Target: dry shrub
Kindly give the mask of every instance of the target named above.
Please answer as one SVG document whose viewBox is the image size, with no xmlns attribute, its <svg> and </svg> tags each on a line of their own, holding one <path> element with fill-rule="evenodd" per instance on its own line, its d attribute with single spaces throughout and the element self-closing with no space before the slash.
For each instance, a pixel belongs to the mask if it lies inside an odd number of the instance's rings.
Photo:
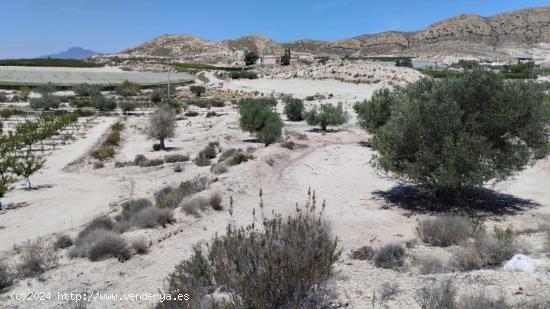
<svg viewBox="0 0 550 309">
<path fill-rule="evenodd" d="M 159 208 L 151 206 L 152 207 L 145 208 L 135 213 L 131 218 L 129 222 L 133 226 L 141 228 L 153 228 L 159 226 L 165 227 L 165 226 L 174 222 L 173 214 L 173 210 L 168 208 Z"/>
<path fill-rule="evenodd" d="M 135 156 L 134 161 L 133 161 L 135 165 L 140 166 L 142 166 L 147 160 L 147 159 L 143 154 L 139 154 Z"/>
<path fill-rule="evenodd" d="M 168 208 L 156 208 L 149 199 L 135 199 L 125 202 L 122 206 L 122 211 L 116 218 L 118 222 L 117 225 L 119 231 L 124 231 L 131 227 L 146 228 L 153 228 L 160 225 L 160 226 L 165 227 L 166 225 L 174 222 L 173 211 Z"/>
<path fill-rule="evenodd" d="M 293 140 L 288 140 L 286 141 L 282 143 L 281 142 L 281 146 L 290 150 L 294 150 L 296 145 Z"/>
<path fill-rule="evenodd" d="M 211 194 L 209 198 L 209 203 L 210 205 L 213 209 L 218 211 L 223 210 L 222 201 L 222 196 L 220 193 L 216 192 L 215 192 Z"/>
<path fill-rule="evenodd" d="M 131 241 L 131 245 L 134 250 L 137 254 L 144 254 L 148 253 L 149 249 L 147 242 L 148 241 L 144 238 L 146 237 L 137 237 L 139 238 L 135 238 Z"/>
<path fill-rule="evenodd" d="M 195 216 L 200 217 L 202 211 L 206 210 L 208 208 L 209 202 L 206 198 L 202 197 L 195 197 L 185 201 L 181 204 L 182 209 L 186 214 Z"/>
<path fill-rule="evenodd" d="M 69 247 L 72 246 L 73 243 L 71 237 L 65 234 L 62 234 L 57 237 L 55 242 L 54 244 L 54 248 L 57 249 L 64 249 Z"/>
<path fill-rule="evenodd" d="M 102 161 L 106 160 L 115 156 L 115 151 L 113 147 L 111 146 L 102 146 L 92 152 L 92 157 L 95 159 Z"/>
<path fill-rule="evenodd" d="M 78 235 L 77 238 L 81 238 L 85 236 L 94 230 L 100 229 L 107 230 L 111 230 L 115 229 L 115 223 L 110 217 L 106 216 L 99 216 L 94 219 L 89 223 L 86 226 Z"/>
<path fill-rule="evenodd" d="M 488 233 L 483 226 L 476 234 L 473 241 L 467 244 L 454 254 L 453 258 L 455 266 L 462 271 L 466 271 L 478 269 L 489 266 L 497 266 L 509 259 L 520 249 L 517 240 L 517 236 L 510 228 L 502 229 L 495 227 L 492 234 Z"/>
<path fill-rule="evenodd" d="M 7 265 L 2 261 L 0 261 L 0 293 L 8 288 L 12 285 L 14 280 L 14 276 L 10 271 Z"/>
<path fill-rule="evenodd" d="M 121 214 L 117 215 L 116 220 L 120 222 L 121 221 L 130 221 L 133 215 L 138 212 L 144 209 L 149 207 L 153 207 L 153 203 L 149 200 L 144 198 L 139 198 L 141 199 L 134 199 L 127 201 L 122 204 L 122 209 Z"/>
<path fill-rule="evenodd" d="M 182 182 L 178 187 L 167 186 L 155 193 L 155 200 L 157 207 L 162 208 L 177 208 L 183 199 L 192 195 L 203 191 L 208 188 L 208 179 L 205 177 L 196 177 L 194 179 Z"/>
<path fill-rule="evenodd" d="M 504 297 L 500 297 L 496 298 L 490 297 L 485 293 L 480 292 L 475 294 L 464 297 L 460 303 L 460 308 L 469 309 L 513 309 L 514 307 L 508 303 Z"/>
<path fill-rule="evenodd" d="M 57 266 L 58 258 L 53 248 L 46 247 L 38 240 L 38 241 L 25 243 L 20 258 L 20 262 L 17 266 L 17 273 L 20 278 L 36 277 Z"/>
<path fill-rule="evenodd" d="M 416 291 L 414 298 L 418 305 L 423 309 L 454 309 L 458 308 L 455 300 L 456 298 L 456 290 L 454 286 L 450 280 L 447 280 L 422 287 L 422 288 Z"/>
<path fill-rule="evenodd" d="M 397 269 L 403 265 L 405 258 L 406 254 L 405 249 L 402 245 L 396 244 L 388 244 L 381 247 L 376 253 L 374 257 L 374 262 L 377 267 L 385 268 L 390 269 Z"/>
<path fill-rule="evenodd" d="M 179 173 L 183 172 L 184 169 L 182 165 L 180 164 L 176 164 L 174 167 L 174 172 Z"/>
<path fill-rule="evenodd" d="M 75 246 L 70 250 L 69 255 L 71 257 L 87 257 L 92 261 L 96 261 L 112 257 L 114 257 L 122 261 L 129 259 L 131 255 L 127 241 L 114 231 L 102 229 L 95 229 L 83 236 L 76 239 L 75 242 Z"/>
<path fill-rule="evenodd" d="M 385 302 L 394 298 L 400 293 L 399 283 L 395 282 L 393 283 L 389 282 L 385 282 L 387 283 L 382 284 L 380 291 L 380 296 L 381 300 Z"/>
<path fill-rule="evenodd" d="M 426 256 L 418 259 L 417 262 L 419 266 L 420 273 L 424 275 L 431 274 L 436 274 L 453 272 L 454 268 L 446 261 L 442 259 L 431 256 Z"/>
<path fill-rule="evenodd" d="M 221 155 L 219 161 L 224 161 L 228 159 L 234 155 L 240 152 L 243 152 L 242 149 L 238 149 L 232 148 L 225 150 Z"/>
<path fill-rule="evenodd" d="M 356 250 L 352 251 L 350 256 L 352 259 L 361 260 L 371 260 L 374 256 L 376 253 L 375 249 L 374 249 L 370 246 L 364 246 L 362 247 L 361 247 Z"/>
<path fill-rule="evenodd" d="M 260 224 L 238 227 L 229 224 L 224 235 L 214 237 L 204 251 L 202 245 L 195 245 L 191 257 L 181 262 L 168 277 L 165 292 L 173 295 L 189 293 L 191 301 L 167 301 L 158 305 L 159 308 L 184 308 L 215 307 L 210 302 L 214 292 L 221 289 L 227 297 L 220 301 L 226 301 L 221 307 L 230 308 L 323 308 L 323 299 L 327 292 L 327 282 L 333 274 L 333 265 L 341 255 L 336 238 L 332 237 L 320 211 L 315 206 L 315 200 L 310 198 L 304 207 L 285 219 L 280 215 L 276 215 L 272 218 L 264 218 Z"/>
<path fill-rule="evenodd" d="M 224 162 L 220 162 L 222 163 L 219 163 L 212 165 L 211 170 L 211 172 L 217 175 L 219 175 L 227 172 L 229 170 Z"/>
<path fill-rule="evenodd" d="M 189 161 L 190 159 L 189 155 L 177 154 L 169 154 L 171 155 L 167 155 L 164 157 L 164 161 L 167 163 L 173 163 Z"/>
<path fill-rule="evenodd" d="M 474 230 L 474 226 L 471 220 L 460 216 L 441 216 L 443 217 L 432 218 L 424 220 L 417 225 L 417 233 L 422 241 L 431 245 L 445 247 L 453 245 L 457 245 L 473 235 Z"/>
<path fill-rule="evenodd" d="M 213 159 L 217 156 L 217 152 L 215 147 L 214 144 L 208 144 L 203 150 L 199 152 L 199 157 L 205 157 L 203 158 Z"/>
</svg>

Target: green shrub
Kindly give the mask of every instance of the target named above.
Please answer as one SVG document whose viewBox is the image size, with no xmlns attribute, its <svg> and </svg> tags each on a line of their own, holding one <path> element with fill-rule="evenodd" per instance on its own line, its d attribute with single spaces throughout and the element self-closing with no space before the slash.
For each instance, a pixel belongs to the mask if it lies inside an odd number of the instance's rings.
<svg viewBox="0 0 550 309">
<path fill-rule="evenodd" d="M 161 144 L 155 143 L 152 147 L 154 151 L 160 151 L 162 148 Z"/>
<path fill-rule="evenodd" d="M 140 85 L 136 83 L 126 80 L 119 84 L 116 89 L 116 93 L 124 97 L 132 96 L 136 96 L 140 91 Z"/>
<path fill-rule="evenodd" d="M 114 157 L 115 153 L 114 147 L 110 146 L 102 146 L 92 152 L 92 157 L 98 160 L 103 161 Z"/>
<path fill-rule="evenodd" d="M 159 103 L 164 99 L 165 95 L 165 90 L 160 88 L 155 88 L 157 89 L 154 89 L 151 95 L 151 101 L 154 103 Z"/>
<path fill-rule="evenodd" d="M 319 109 L 316 107 L 309 111 L 305 112 L 304 117 L 309 125 L 319 125 L 323 131 L 327 131 L 327 126 L 336 126 L 344 124 L 348 121 L 348 114 L 343 110 L 342 103 L 338 103 L 337 107 L 332 104 L 328 103 L 329 104 L 321 104 Z"/>
<path fill-rule="evenodd" d="M 59 108 L 60 102 L 59 98 L 49 94 L 45 94 L 41 96 L 43 97 L 37 98 L 32 98 L 30 101 L 30 105 L 32 109 L 39 110 L 47 110 Z"/>
<path fill-rule="evenodd" d="M 189 306 L 194 308 L 209 304 L 213 292 L 222 289 L 232 304 L 226 303 L 231 308 L 323 308 L 327 282 L 333 275 L 333 265 L 338 259 L 341 253 L 336 239 L 331 236 L 321 214 L 315 206 L 315 201 L 310 198 L 307 204 L 294 215 L 284 219 L 279 214 L 272 218 L 264 218 L 260 226 L 254 224 L 244 227 L 237 227 L 230 225 L 224 235 L 214 237 L 204 252 L 201 245 L 196 245 L 190 258 L 181 262 L 169 276 L 164 292 L 174 295 L 185 293 L 190 295 L 191 302 L 173 300 L 158 304 L 159 308 L 181 308 Z"/>
<path fill-rule="evenodd" d="M 91 97 L 91 105 L 95 108 L 100 111 L 112 111 L 116 109 L 117 105 L 115 101 L 116 100 L 110 99 L 101 94 L 96 94 Z"/>
<path fill-rule="evenodd" d="M 378 250 L 374 256 L 374 262 L 377 267 L 385 268 L 390 269 L 397 269 L 403 265 L 405 258 L 406 254 L 405 249 L 402 245 L 394 244 L 388 244 L 383 246 Z"/>
<path fill-rule="evenodd" d="M 288 119 L 288 120 L 293 121 L 301 121 L 305 118 L 303 117 L 304 109 L 304 104 L 302 100 L 293 98 L 285 99 L 285 103 L 284 112 Z"/>
<path fill-rule="evenodd" d="M 372 160 L 375 166 L 399 179 L 421 185 L 426 189 L 441 196 L 450 197 L 460 195 L 465 189 L 482 187 L 487 181 L 500 181 L 523 169 L 535 156 L 547 153 L 550 148 L 548 143 L 550 118 L 549 110 L 544 107 L 542 94 L 538 86 L 530 82 L 505 81 L 497 74 L 482 70 L 475 70 L 459 78 L 441 80 L 423 79 L 403 89 L 396 90 L 400 99 L 392 103 L 391 114 L 387 121 L 374 132 L 373 147 L 379 154 Z"/>
<path fill-rule="evenodd" d="M 211 164 L 211 160 L 207 157 L 206 157 L 199 155 L 193 161 L 196 165 L 201 167 L 210 166 Z"/>
<path fill-rule="evenodd" d="M 112 130 L 105 141 L 104 145 L 111 146 L 118 146 L 120 142 L 120 131 L 114 130 Z"/>
<path fill-rule="evenodd" d="M 472 221 L 466 218 L 459 216 L 448 216 L 426 219 L 420 222 L 419 223 L 416 230 L 419 236 L 422 241 L 431 245 L 445 247 L 459 244 L 473 235 L 474 230 L 474 226 Z"/>
<path fill-rule="evenodd" d="M 258 77 L 257 73 L 250 71 L 233 71 L 230 73 L 230 77 L 233 79 L 257 79 Z"/>
<path fill-rule="evenodd" d="M 206 92 L 206 87 L 197 85 L 193 85 L 189 87 L 189 90 L 197 97 L 201 97 L 202 94 Z"/>
<path fill-rule="evenodd" d="M 123 113 L 127 113 L 135 110 L 136 106 L 134 105 L 136 104 L 126 101 L 119 103 L 119 107 L 120 107 Z"/>
<path fill-rule="evenodd" d="M 282 133 L 283 122 L 277 113 L 272 110 L 265 102 L 265 100 L 248 99 L 244 99 L 239 102 L 240 121 L 239 121 L 241 129 L 256 135 L 259 141 L 265 144 L 267 146 L 278 140 Z"/>
<path fill-rule="evenodd" d="M 188 117 L 194 117 L 199 116 L 200 113 L 195 111 L 187 111 L 184 115 Z"/>
<path fill-rule="evenodd" d="M 100 90 L 97 86 L 93 86 L 86 83 L 83 83 L 76 86 L 75 86 L 73 90 L 77 96 L 85 97 L 89 97 L 100 94 Z"/>
<path fill-rule="evenodd" d="M 239 152 L 234 155 L 228 160 L 228 164 L 231 166 L 239 165 L 240 164 L 248 161 L 249 157 L 249 156 L 243 153 Z"/>
</svg>

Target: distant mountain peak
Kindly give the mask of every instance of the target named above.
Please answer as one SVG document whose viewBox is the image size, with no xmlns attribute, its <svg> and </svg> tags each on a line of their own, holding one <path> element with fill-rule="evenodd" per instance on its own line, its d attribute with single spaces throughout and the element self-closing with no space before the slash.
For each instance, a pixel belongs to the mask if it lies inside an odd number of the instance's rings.
<svg viewBox="0 0 550 309">
<path fill-rule="evenodd" d="M 90 50 L 84 49 L 80 47 L 71 47 L 65 51 L 59 53 L 48 55 L 43 56 L 38 58 L 43 58 L 66 59 L 70 59 L 81 60 L 86 59 L 92 56 L 102 54 L 102 53 Z"/>
</svg>

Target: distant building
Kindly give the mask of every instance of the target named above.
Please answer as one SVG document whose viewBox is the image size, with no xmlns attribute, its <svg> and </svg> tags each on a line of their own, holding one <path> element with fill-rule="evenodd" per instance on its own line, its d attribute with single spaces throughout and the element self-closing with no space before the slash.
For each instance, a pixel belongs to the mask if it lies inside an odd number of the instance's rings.
<svg viewBox="0 0 550 309">
<path fill-rule="evenodd" d="M 520 57 L 515 57 L 515 61 L 516 59 L 518 64 L 533 63 L 535 62 L 534 58 L 530 56 L 518 56 Z"/>
</svg>

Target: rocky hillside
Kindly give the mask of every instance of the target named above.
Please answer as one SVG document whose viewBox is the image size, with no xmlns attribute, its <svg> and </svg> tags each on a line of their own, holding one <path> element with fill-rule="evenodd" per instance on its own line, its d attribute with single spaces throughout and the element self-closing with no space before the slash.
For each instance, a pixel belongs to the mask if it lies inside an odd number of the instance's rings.
<svg viewBox="0 0 550 309">
<path fill-rule="evenodd" d="M 196 54 L 222 52 L 228 52 L 230 51 L 227 46 L 223 44 L 202 39 L 198 37 L 190 35 L 165 35 L 120 52 L 124 54 L 170 57 L 182 57 Z"/>
<path fill-rule="evenodd" d="M 364 35 L 349 39 L 330 42 L 308 41 L 300 41 L 283 44 L 293 49 L 319 53 L 347 54 L 358 55 L 381 54 L 400 54 L 421 55 L 455 53 L 471 53 L 478 54 L 498 52 L 499 49 L 533 45 L 537 43 L 550 43 L 550 6 L 541 8 L 526 9 L 493 16 L 488 18 L 472 14 L 460 15 L 434 24 L 423 30 L 415 32 L 387 32 L 371 35 Z"/>
<path fill-rule="evenodd" d="M 492 55 L 505 54 L 506 48 L 530 47 L 537 43 L 550 43 L 550 6 L 545 7 L 521 10 L 489 17 L 483 17 L 472 14 L 461 15 L 433 24 L 424 30 L 413 32 L 386 32 L 333 41 L 301 40 L 287 43 L 279 44 L 264 36 L 256 35 L 247 36 L 236 39 L 219 42 L 212 42 L 188 35 L 168 35 L 157 38 L 123 52 L 123 53 L 159 56 L 184 57 L 206 53 L 222 53 L 230 56 L 232 51 L 245 49 L 255 51 L 261 54 L 278 54 L 288 47 L 295 51 L 310 52 L 316 54 L 356 55 L 399 54 L 417 56 L 429 56 L 453 54 L 478 55 Z"/>
<path fill-rule="evenodd" d="M 278 54 L 283 53 L 283 49 L 281 45 L 266 37 L 261 35 L 249 35 L 251 36 L 246 36 L 233 40 L 226 40 L 221 42 L 228 47 L 233 50 L 246 50 L 253 51 L 259 54 Z"/>
</svg>

